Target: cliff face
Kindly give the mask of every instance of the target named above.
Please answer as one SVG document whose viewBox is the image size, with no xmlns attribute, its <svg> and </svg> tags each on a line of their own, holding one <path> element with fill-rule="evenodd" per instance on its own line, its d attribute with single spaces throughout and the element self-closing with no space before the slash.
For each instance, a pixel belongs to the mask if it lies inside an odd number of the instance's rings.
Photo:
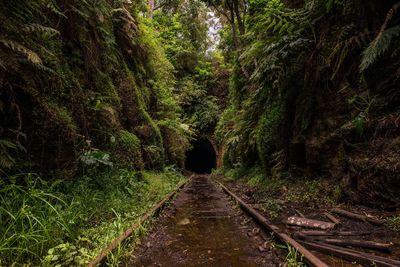
<svg viewBox="0 0 400 267">
<path fill-rule="evenodd" d="M 247 31 L 242 51 L 233 75 L 230 95 L 232 102 L 225 112 L 218 127 L 217 134 L 224 145 L 225 166 L 251 167 L 255 164 L 261 167 L 267 176 L 278 176 L 287 174 L 329 178 L 343 189 L 343 198 L 358 202 L 390 208 L 398 204 L 399 180 L 399 146 L 398 142 L 400 102 L 398 73 L 400 60 L 397 51 L 400 19 L 398 13 L 399 5 L 394 1 L 379 3 L 375 1 L 271 1 L 267 3 L 255 2 L 250 5 L 248 12 L 252 15 L 247 21 Z"/>
<path fill-rule="evenodd" d="M 292 142 L 304 138 L 306 165 L 309 173 L 330 178 L 343 187 L 343 198 L 372 206 L 380 206 L 392 209 L 399 203 L 398 192 L 400 192 L 399 145 L 399 118 L 400 96 L 397 89 L 399 84 L 397 71 L 398 67 L 398 58 L 393 53 L 395 45 L 399 42 L 398 38 L 388 41 L 388 51 L 375 59 L 374 64 L 371 61 L 380 45 L 385 45 L 380 38 L 399 24 L 399 17 L 390 15 L 396 10 L 395 2 L 380 4 L 374 1 L 362 3 L 353 0 L 352 6 L 357 8 L 351 11 L 344 8 L 345 13 L 332 15 L 318 26 L 320 49 L 318 53 L 327 59 L 325 66 L 318 65 L 318 59 L 314 59 L 315 75 L 308 84 L 312 89 L 312 109 L 309 127 L 301 133 L 295 126 Z M 337 6 L 333 14 L 339 10 Z"/>
<path fill-rule="evenodd" d="M 154 34 L 137 14 L 139 5 L 117 1 L 76 1 L 72 0 L 54 1 L 3 1 L 0 16 L 3 20 L 0 33 L 0 88 L 1 119 L 0 138 L 4 142 L 0 167 L 5 172 L 12 173 L 14 169 L 47 172 L 51 170 L 68 170 L 73 175 L 81 157 L 101 161 L 110 157 L 110 162 L 117 161 L 126 166 L 136 168 L 160 168 L 166 163 L 182 163 L 187 144 L 184 131 L 181 127 L 179 109 L 170 91 L 174 83 L 173 68 L 166 57 Z"/>
</svg>

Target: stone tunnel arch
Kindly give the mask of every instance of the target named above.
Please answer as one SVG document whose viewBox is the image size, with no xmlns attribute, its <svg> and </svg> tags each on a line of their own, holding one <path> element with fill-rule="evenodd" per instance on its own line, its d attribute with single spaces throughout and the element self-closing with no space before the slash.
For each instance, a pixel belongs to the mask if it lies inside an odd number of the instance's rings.
<svg viewBox="0 0 400 267">
<path fill-rule="evenodd" d="M 201 137 L 196 140 L 192 143 L 192 149 L 186 152 L 185 168 L 186 170 L 201 174 L 207 173 L 211 173 L 211 171 L 217 167 L 217 152 L 214 145 L 212 141 L 205 137 Z"/>
</svg>

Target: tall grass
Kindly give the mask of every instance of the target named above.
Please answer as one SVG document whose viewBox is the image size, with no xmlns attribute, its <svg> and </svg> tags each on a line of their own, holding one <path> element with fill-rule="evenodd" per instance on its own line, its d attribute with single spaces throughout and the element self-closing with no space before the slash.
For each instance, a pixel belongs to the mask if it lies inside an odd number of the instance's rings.
<svg viewBox="0 0 400 267">
<path fill-rule="evenodd" d="M 38 259 L 52 242 L 54 244 L 61 241 L 63 236 L 71 234 L 71 230 L 60 211 L 66 207 L 66 203 L 61 199 L 55 195 L 43 190 L 48 187 L 45 182 L 39 178 L 30 174 L 25 175 L 25 185 L 20 185 L 13 183 L 6 184 L 0 181 L 0 225 L 1 229 L 0 242 L 0 256 L 8 255 L 14 261 L 23 261 L 29 259 Z"/>
<path fill-rule="evenodd" d="M 151 172 L 139 172 L 123 170 L 116 170 L 97 174 L 93 173 L 71 181 L 56 181 L 51 183 L 43 181 L 39 176 L 29 174 L 10 177 L 17 182 L 8 182 L 0 181 L 0 266 L 7 266 L 17 263 L 17 265 L 28 264 L 50 266 L 54 266 L 58 264 L 62 266 L 83 266 L 109 242 L 117 236 L 158 201 L 176 187 L 183 177 L 175 172 L 167 171 L 159 173 Z"/>
</svg>

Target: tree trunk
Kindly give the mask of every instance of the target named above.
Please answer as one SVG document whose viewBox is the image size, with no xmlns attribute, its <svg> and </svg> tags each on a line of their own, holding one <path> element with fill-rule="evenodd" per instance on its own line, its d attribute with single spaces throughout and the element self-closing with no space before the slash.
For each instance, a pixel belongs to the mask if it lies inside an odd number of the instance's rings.
<svg viewBox="0 0 400 267">
<path fill-rule="evenodd" d="M 233 6 L 234 12 L 236 15 L 237 20 L 238 28 L 240 35 L 244 35 L 245 33 L 245 26 L 243 21 L 241 17 L 239 4 L 239 0 L 233 0 Z"/>
</svg>

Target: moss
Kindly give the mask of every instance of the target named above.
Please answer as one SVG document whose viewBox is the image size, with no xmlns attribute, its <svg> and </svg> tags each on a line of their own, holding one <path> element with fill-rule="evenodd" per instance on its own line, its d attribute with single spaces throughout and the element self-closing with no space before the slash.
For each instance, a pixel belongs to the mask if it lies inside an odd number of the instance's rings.
<svg viewBox="0 0 400 267">
<path fill-rule="evenodd" d="M 257 148 L 258 156 L 261 161 L 262 165 L 266 171 L 270 171 L 267 169 L 270 167 L 271 155 L 280 145 L 279 129 L 281 122 L 281 109 L 277 104 L 263 113 L 259 119 L 256 131 L 257 144 Z"/>
<path fill-rule="evenodd" d="M 96 101 L 93 102 L 97 104 L 99 102 L 105 102 L 111 104 L 115 106 L 119 106 L 121 101 L 117 92 L 116 88 L 112 79 L 109 73 L 102 72 L 102 71 L 96 68 L 94 75 L 94 83 L 96 89 L 99 93 L 97 94 Z"/>
<path fill-rule="evenodd" d="M 167 57 L 158 35 L 151 21 L 138 15 L 139 9 L 138 5 L 114 1 L 100 0 L 95 3 L 89 1 L 67 2 L 60 6 L 54 5 L 52 11 L 41 1 L 22 2 L 17 5 L 7 5 L 0 15 L 7 19 L 6 35 L 32 52 L 31 56 L 37 57 L 37 64 L 32 65 L 28 58 L 21 58 L 24 64 L 8 69 L 3 83 L 11 85 L 1 97 L 1 101 L 15 98 L 15 105 L 19 107 L 21 113 L 4 123 L 4 127 L 17 132 L 27 133 L 26 141 L 29 145 L 26 157 L 37 161 L 37 166 L 44 175 L 53 171 L 52 168 L 68 168 L 77 163 L 80 150 L 87 144 L 80 139 L 90 141 L 91 146 L 104 151 L 115 150 L 115 154 L 123 165 L 136 168 L 162 168 L 166 160 L 181 161 L 184 151 L 174 148 L 168 149 L 167 157 L 165 146 L 172 144 L 171 140 L 185 141 L 187 136 L 181 131 L 169 131 L 165 135 L 170 141 L 166 142 L 158 125 L 160 121 L 176 121 L 178 125 L 182 123 L 179 115 L 181 111 L 173 96 L 172 89 L 175 85 L 174 68 Z M 132 139 L 119 142 L 121 130 L 127 132 L 141 140 L 139 145 Z M 37 25 L 22 38 L 17 29 L 24 27 L 28 24 Z M 112 148 L 109 142 L 110 135 L 115 136 L 116 144 Z M 10 49 L 10 54 L 15 58 L 24 56 Z M 68 154 L 68 165 L 61 159 Z M 47 162 L 52 160 L 56 162 L 51 167 Z M 66 148 L 71 149 L 70 153 L 64 153 Z M 28 13 L 27 17 L 15 15 Z M 124 153 L 124 146 L 129 152 Z M 65 16 L 72 9 L 72 13 Z"/>
<path fill-rule="evenodd" d="M 55 103 L 51 100 L 45 99 L 42 103 L 44 111 L 45 112 L 47 113 L 47 118 L 52 120 L 52 122 L 58 124 L 58 125 L 63 127 L 65 131 L 74 133 L 76 132 L 78 128 L 73 118 L 71 113 L 66 107 L 59 104 Z"/>
<path fill-rule="evenodd" d="M 118 164 L 122 167 L 138 169 L 143 169 L 144 165 L 141 150 L 141 143 L 138 137 L 132 133 L 125 130 L 120 130 L 115 138 L 113 135 L 110 139 L 112 148 L 115 155 L 117 159 Z"/>
<path fill-rule="evenodd" d="M 129 69 L 127 65 L 125 65 L 125 70 L 128 78 L 132 87 L 132 97 L 135 98 L 134 101 L 138 105 L 137 109 L 139 121 L 139 125 L 135 127 L 137 131 L 141 133 L 143 138 L 144 157 L 148 167 L 153 168 L 160 168 L 164 167 L 165 153 L 163 143 L 163 139 L 160 130 L 156 124 L 147 111 L 145 103 L 142 92 L 136 85 L 136 83 L 132 73 Z"/>
</svg>

